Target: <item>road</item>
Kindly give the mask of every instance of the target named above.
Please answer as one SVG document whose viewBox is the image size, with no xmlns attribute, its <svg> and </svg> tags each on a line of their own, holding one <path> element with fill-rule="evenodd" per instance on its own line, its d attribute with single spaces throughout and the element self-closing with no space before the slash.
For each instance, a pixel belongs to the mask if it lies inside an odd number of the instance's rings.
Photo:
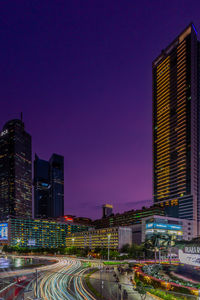
<svg viewBox="0 0 200 300">
<path fill-rule="evenodd" d="M 87 269 L 83 268 L 81 263 L 79 260 L 71 259 L 61 259 L 54 270 L 50 270 L 47 272 L 40 272 L 37 283 L 36 282 L 32 283 L 35 293 L 39 297 L 45 300 L 62 300 L 66 299 L 73 300 L 96 300 L 87 289 L 84 283 L 84 274 Z"/>
<path fill-rule="evenodd" d="M 113 277 L 114 272 L 106 271 L 105 272 L 105 269 L 97 272 L 91 275 L 90 280 L 91 283 L 98 292 L 102 295 L 105 300 L 114 300 L 112 299 L 121 300 L 141 300 L 141 297 L 138 292 L 135 291 L 132 284 L 127 276 L 123 275 L 122 275 L 115 270 L 119 279 L 119 284 L 116 282 L 114 276 Z M 147 295 L 146 300 L 152 300 L 151 296 Z M 124 292 L 124 291 L 125 289 L 127 293 L 125 297 Z"/>
<path fill-rule="evenodd" d="M 80 260 L 68 258 L 60 257 L 62 258 L 56 258 L 57 262 L 51 265 L 42 266 L 37 268 L 37 273 L 35 268 L 33 269 L 27 269 L 4 272 L 0 274 L 1 281 L 4 277 L 4 279 L 9 280 L 14 283 L 9 285 L 8 281 L 8 289 L 4 288 L 0 292 L 5 300 L 16 299 L 22 299 L 23 295 L 25 299 L 33 299 L 36 295 L 40 298 L 44 300 L 63 300 L 67 299 L 72 300 L 95 300 L 95 299 L 85 285 L 84 279 L 85 275 L 89 268 L 85 268 Z M 16 281 L 16 278 L 24 280 L 22 282 Z M 20 290 L 18 294 L 16 294 L 16 290 Z M 30 291 L 27 294 L 26 291 Z"/>
<path fill-rule="evenodd" d="M 12 283 L 17 287 L 22 286 L 17 297 L 11 296 L 16 294 L 14 289 L 12 294 L 10 288 L 8 291 L 12 295 L 4 298 L 6 300 L 14 299 L 21 300 L 23 295 L 24 294 L 24 299 L 32 299 L 37 296 L 38 299 L 49 300 L 95 300 L 97 299 L 88 288 L 85 283 L 85 275 L 91 268 L 86 267 L 86 260 L 81 260 L 73 258 L 61 257 L 57 258 L 57 262 L 51 265 L 44 266 L 37 268 L 37 272 L 33 269 L 14 271 L 7 272 L 7 276 L 11 279 L 10 277 L 21 276 L 17 278 L 26 278 L 26 280 L 19 284 Z M 104 270 L 101 272 L 96 272 L 90 276 L 90 281 L 94 288 L 102 295 L 105 300 L 114 300 L 112 299 L 121 300 L 140 300 L 141 298 L 139 294 L 133 289 L 133 286 L 128 277 L 120 274 L 117 274 L 120 281 L 118 285 L 113 276 L 113 272 L 109 272 Z M 102 264 L 98 261 L 92 263 L 93 267 L 102 267 Z M 26 286 L 25 290 L 29 291 L 29 294 L 25 295 L 24 292 L 24 286 Z M 124 289 L 127 293 L 127 297 L 124 296 Z M 146 300 L 152 299 L 149 295 Z M 4 292 L 4 296 L 7 292 Z"/>
</svg>

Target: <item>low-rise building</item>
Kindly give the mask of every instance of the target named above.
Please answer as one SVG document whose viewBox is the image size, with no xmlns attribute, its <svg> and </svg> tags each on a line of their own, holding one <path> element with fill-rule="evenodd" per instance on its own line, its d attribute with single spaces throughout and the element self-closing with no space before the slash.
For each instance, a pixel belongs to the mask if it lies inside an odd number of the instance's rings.
<svg viewBox="0 0 200 300">
<path fill-rule="evenodd" d="M 119 227 L 117 226 L 128 226 L 136 224 L 141 224 L 141 222 L 142 218 L 154 215 L 160 215 L 164 216 L 165 215 L 164 210 L 164 208 L 157 206 L 152 206 L 148 208 L 144 208 L 140 210 L 132 210 L 121 213 L 114 214 L 110 216 L 104 217 L 101 219 L 96 220 L 92 222 L 92 225 L 96 228 Z"/>
<path fill-rule="evenodd" d="M 110 247 L 110 249 L 117 250 L 121 249 L 123 245 L 127 244 L 131 245 L 132 243 L 132 229 L 127 227 L 111 227 L 113 228 L 108 228 L 92 230 L 87 231 L 83 232 L 75 233 L 68 234 L 66 238 L 66 246 L 69 247 L 74 246 L 79 248 L 83 248 L 88 247 L 92 250 L 93 250 L 98 247 L 102 248 L 106 248 Z"/>
<path fill-rule="evenodd" d="M 10 217 L 5 221 L 0 223 L 0 245 L 7 244 L 13 246 L 43 248 L 47 248 L 66 247 L 66 236 L 67 234 L 81 231 L 88 230 L 88 226 L 80 224 L 69 223 L 65 222 L 59 222 L 52 220 L 39 219 L 17 218 Z"/>
<path fill-rule="evenodd" d="M 186 240 L 188 241 L 194 238 L 194 221 L 190 220 L 175 218 L 171 217 L 154 215 L 154 216 L 149 217 L 145 218 L 142 219 L 142 242 L 143 242 L 148 239 L 150 239 L 153 235 L 160 234 L 166 235 L 173 236 L 173 239 L 182 240 Z"/>
</svg>

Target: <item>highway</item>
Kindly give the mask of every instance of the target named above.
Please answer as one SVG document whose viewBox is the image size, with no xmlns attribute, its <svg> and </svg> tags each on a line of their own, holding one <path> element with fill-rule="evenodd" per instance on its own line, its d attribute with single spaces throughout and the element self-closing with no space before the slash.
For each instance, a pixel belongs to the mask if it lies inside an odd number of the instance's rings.
<svg viewBox="0 0 200 300">
<path fill-rule="evenodd" d="M 52 300 L 50 299 L 62 300 L 66 299 L 73 300 L 96 300 L 86 288 L 84 284 L 83 278 L 84 274 L 88 269 L 83 268 L 81 262 L 77 260 L 69 259 L 61 259 L 56 265 L 56 267 L 48 271 L 38 273 L 37 286 L 36 284 L 36 280 L 31 284 L 37 296 L 45 300 Z"/>
<path fill-rule="evenodd" d="M 5 300 L 17 299 L 16 300 L 22 299 L 24 293 L 24 299 L 60 300 L 68 299 L 71 300 L 93 300 L 97 299 L 91 292 L 86 285 L 85 280 L 85 275 L 94 268 L 102 267 L 100 261 L 97 261 L 90 263 L 94 266 L 91 268 L 87 267 L 87 260 L 82 260 L 74 258 L 63 257 L 57 258 L 55 263 L 51 265 L 41 266 L 36 269 L 19 270 L 7 272 L 7 278 L 16 278 L 16 276 L 23 281 L 16 284 L 16 288 L 22 286 L 16 298 L 12 295 L 16 295 L 15 284 L 13 282 L 13 289 L 9 288 L 8 292 L 5 291 L 2 295 Z M 128 295 L 126 299 L 135 300 L 140 300 L 140 295 L 132 289 L 133 287 L 128 277 L 118 274 L 121 283 L 117 285 L 113 276 L 114 272 L 108 272 L 100 268 L 100 272 L 96 272 L 90 276 L 90 281 L 96 291 L 103 295 L 104 299 L 108 300 L 113 299 L 122 299 L 123 292 L 125 289 Z M 146 296 L 148 300 L 153 299 L 149 296 Z M 121 284 L 121 289 L 118 288 Z M 25 293 L 30 293 L 29 295 Z"/>
</svg>

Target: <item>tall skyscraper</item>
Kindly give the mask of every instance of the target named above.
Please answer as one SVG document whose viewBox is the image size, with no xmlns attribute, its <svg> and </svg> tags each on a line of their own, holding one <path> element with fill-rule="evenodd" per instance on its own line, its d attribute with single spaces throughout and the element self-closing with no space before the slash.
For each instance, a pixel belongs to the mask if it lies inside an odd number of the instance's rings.
<svg viewBox="0 0 200 300">
<path fill-rule="evenodd" d="M 41 159 L 36 155 L 35 154 L 34 167 L 34 214 L 36 218 L 44 217 L 45 218 L 49 216 L 50 214 L 50 186 L 51 188 L 49 177 L 50 170 L 49 169 L 49 162 Z"/>
<path fill-rule="evenodd" d="M 37 219 L 39 217 L 44 218 L 56 218 L 64 215 L 64 157 L 53 153 L 49 161 L 41 160 L 36 154 L 34 162 L 34 214 Z"/>
<path fill-rule="evenodd" d="M 32 153 L 31 136 L 25 131 L 24 124 L 21 120 L 15 119 L 10 121 L 9 121 L 4 125 L 3 129 L 0 134 L 0 218 L 3 219 L 10 215 L 24 217 L 32 217 Z"/>
<path fill-rule="evenodd" d="M 199 94 L 200 83 L 199 79 L 200 65 L 200 46 L 194 25 L 190 24 L 170 45 L 165 48 L 157 58 L 153 62 L 153 167 L 153 177 L 154 203 L 164 206 L 168 215 L 181 218 L 195 220 L 196 224 L 200 219 L 199 174 L 199 119 Z"/>
<path fill-rule="evenodd" d="M 50 166 L 50 172 L 51 192 L 51 216 L 53 217 L 57 217 L 64 216 L 64 157 L 60 155 L 54 154 L 51 157 L 49 162 Z"/>
</svg>

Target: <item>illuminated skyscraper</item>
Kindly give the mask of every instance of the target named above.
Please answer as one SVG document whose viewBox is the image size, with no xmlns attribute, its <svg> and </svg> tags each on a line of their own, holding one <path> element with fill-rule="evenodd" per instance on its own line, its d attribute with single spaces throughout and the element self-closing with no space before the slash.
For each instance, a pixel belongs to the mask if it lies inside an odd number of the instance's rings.
<svg viewBox="0 0 200 300">
<path fill-rule="evenodd" d="M 200 83 L 199 79 L 200 65 L 200 46 L 194 25 L 190 24 L 166 49 L 162 50 L 161 54 L 153 61 L 153 161 L 153 179 L 154 203 L 164 206 L 167 213 L 171 216 L 198 221 L 200 220 L 199 173 L 199 93 Z"/>
<path fill-rule="evenodd" d="M 24 124 L 21 120 L 15 119 L 10 121 L 9 121 L 4 125 L 3 129 L 0 134 L 0 217 L 1 219 L 5 218 L 9 215 L 17 216 L 22 217 L 32 217 L 32 153 L 31 136 L 25 131 Z"/>
<path fill-rule="evenodd" d="M 36 218 L 40 217 L 41 218 L 55 218 L 59 217 L 64 216 L 64 157 L 53 153 L 49 161 L 41 160 L 36 154 L 34 162 L 34 214 Z"/>
</svg>

